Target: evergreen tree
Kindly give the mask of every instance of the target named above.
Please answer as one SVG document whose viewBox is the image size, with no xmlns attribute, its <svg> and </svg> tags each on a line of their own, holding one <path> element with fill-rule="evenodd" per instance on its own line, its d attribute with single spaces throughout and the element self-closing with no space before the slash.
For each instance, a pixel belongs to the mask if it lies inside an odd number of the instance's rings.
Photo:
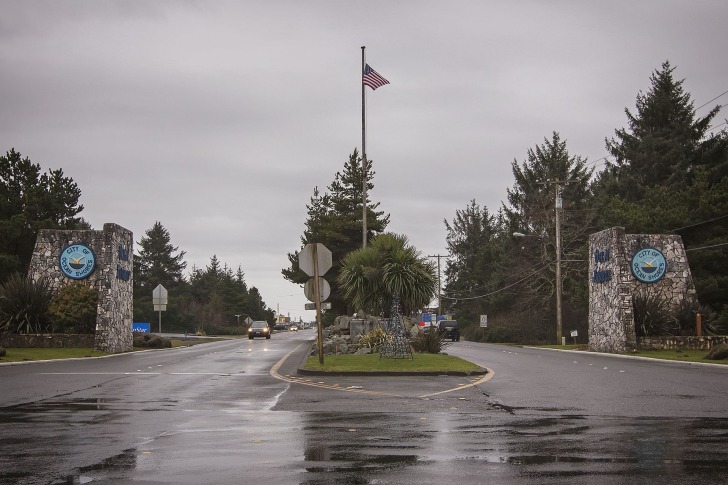
<svg viewBox="0 0 728 485">
<path fill-rule="evenodd" d="M 40 229 L 74 229 L 83 227 L 82 219 L 76 217 L 84 208 L 78 204 L 81 191 L 74 181 L 64 175 L 61 169 L 41 173 L 40 165 L 34 164 L 26 157 L 12 149 L 0 158 L 0 275 L 6 276 L 16 271 L 27 272 L 34 248 L 37 235 Z"/>
<path fill-rule="evenodd" d="M 520 166 L 515 160 L 512 165 L 515 182 L 513 188 L 507 190 L 509 206 L 504 208 L 510 233 L 522 233 L 526 236 L 512 247 L 518 252 L 518 257 L 513 257 L 513 271 L 528 277 L 520 287 L 521 292 L 519 300 L 520 309 L 525 312 L 539 311 L 528 316 L 529 320 L 540 319 L 544 333 L 542 338 L 553 340 L 551 326 L 555 326 L 556 212 L 555 201 L 558 195 L 562 202 L 561 221 L 561 230 L 563 307 L 563 323 L 576 330 L 585 321 L 588 308 L 586 297 L 588 289 L 583 277 L 587 270 L 587 243 L 589 234 L 595 231 L 590 180 L 593 170 L 586 167 L 586 160 L 577 156 L 570 156 L 566 147 L 566 141 L 562 141 L 558 133 L 554 132 L 551 140 L 545 139 L 543 144 L 527 151 L 527 159 Z"/>
<path fill-rule="evenodd" d="M 710 125 L 722 107 L 716 106 L 703 117 L 697 117 L 690 95 L 682 89 L 683 80 L 675 80 L 673 74 L 675 69 L 667 61 L 650 78 L 651 86 L 647 93 L 637 94 L 635 115 L 626 109 L 628 128 L 615 130 L 616 138 L 606 140 L 607 151 L 615 158 L 599 176 L 595 185 L 600 228 L 623 226 L 628 233 L 679 233 L 686 246 L 699 301 L 722 313 L 722 321 L 728 324 L 728 276 L 725 271 L 728 266 L 728 253 L 724 244 L 728 225 L 728 136 L 725 130 L 715 133 L 710 132 Z"/>
<path fill-rule="evenodd" d="M 332 267 L 325 276 L 329 282 L 336 281 L 341 267 L 341 262 L 347 254 L 361 247 L 362 243 L 362 186 L 365 175 L 367 182 L 367 229 L 368 239 L 372 239 L 384 231 L 389 222 L 389 215 L 384 215 L 384 211 L 378 211 L 379 203 L 372 203 L 369 199 L 373 185 L 372 181 L 374 174 L 372 161 L 368 160 L 367 173 L 363 175 L 358 151 L 354 150 L 345 164 L 342 172 L 337 172 L 326 193 L 321 194 L 316 187 L 307 207 L 308 213 L 305 231 L 301 238 L 301 249 L 308 243 L 323 243 L 332 253 Z M 300 250 L 287 255 L 291 266 L 282 270 L 283 277 L 296 284 L 304 284 L 309 278 L 298 266 L 298 257 Z M 350 313 L 354 310 L 348 307 L 336 285 L 332 285 L 331 295 L 328 300 L 332 305 L 332 310 L 327 313 L 326 320 L 332 320 L 338 315 Z"/>
<path fill-rule="evenodd" d="M 446 264 L 445 274 L 446 284 L 443 290 L 443 301 L 441 305 L 443 313 L 454 313 L 468 334 L 467 327 L 476 324 L 481 314 L 492 314 L 501 309 L 506 294 L 496 291 L 504 286 L 503 279 L 507 274 L 504 257 L 502 232 L 504 222 L 502 212 L 495 216 L 490 213 L 486 207 L 482 208 L 472 199 L 470 203 L 464 210 L 458 210 L 452 222 L 444 221 L 447 233 L 446 238 L 449 257 Z"/>
<path fill-rule="evenodd" d="M 186 267 L 184 260 L 185 252 L 172 245 L 170 233 L 157 220 L 152 227 L 146 231 L 144 237 L 137 243 L 139 247 L 138 252 L 134 259 L 134 281 L 135 289 L 145 294 L 150 293 L 157 285 L 161 284 L 169 290 L 177 287 L 184 282 L 183 272 Z"/>
<path fill-rule="evenodd" d="M 629 127 L 615 130 L 616 138 L 606 139 L 606 148 L 615 161 L 608 163 L 608 167 L 600 177 L 600 183 L 608 186 L 612 195 L 617 195 L 630 202 L 641 200 L 649 189 L 655 186 L 680 187 L 690 182 L 692 171 L 720 153 L 726 148 L 711 142 L 706 143 L 706 136 L 712 120 L 718 114 L 720 107 L 715 107 L 704 118 L 696 118 L 690 95 L 682 89 L 683 80 L 676 81 L 673 76 L 674 69 L 666 61 L 660 70 L 654 72 L 650 79 L 652 88 L 646 93 L 639 92 L 636 99 L 636 115 L 625 108 Z"/>
<path fill-rule="evenodd" d="M 190 301 L 189 312 L 195 316 L 195 320 L 201 325 L 223 327 L 237 327 L 238 321 L 236 315 L 248 316 L 254 320 L 263 320 L 272 321 L 273 311 L 267 308 L 258 291 L 254 286 L 249 289 L 244 279 L 244 274 L 240 266 L 235 274 L 226 264 L 221 264 L 217 256 L 213 254 L 208 265 L 203 269 L 194 268 L 190 277 Z"/>
</svg>

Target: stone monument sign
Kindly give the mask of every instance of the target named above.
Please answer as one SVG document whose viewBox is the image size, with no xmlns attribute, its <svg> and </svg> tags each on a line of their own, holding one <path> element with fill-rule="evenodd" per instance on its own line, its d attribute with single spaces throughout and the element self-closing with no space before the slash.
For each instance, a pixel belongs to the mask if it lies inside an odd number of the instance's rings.
<svg viewBox="0 0 728 485">
<path fill-rule="evenodd" d="M 75 282 L 90 286 L 98 292 L 97 314 L 94 348 L 98 350 L 115 353 L 131 351 L 133 347 L 132 323 L 133 317 L 133 237 L 132 232 L 116 224 L 108 223 L 103 226 L 103 231 L 91 230 L 41 230 L 38 234 L 29 269 L 29 275 L 34 281 L 45 277 L 54 291 Z"/>
<path fill-rule="evenodd" d="M 676 309 L 685 299 L 696 300 L 696 293 L 682 239 L 679 235 L 625 234 L 624 227 L 615 227 L 591 235 L 589 243 L 589 348 L 596 351 L 618 353 L 637 348 L 637 338 L 633 312 L 633 298 L 638 295 L 657 297 L 666 303 L 671 311 Z"/>
</svg>

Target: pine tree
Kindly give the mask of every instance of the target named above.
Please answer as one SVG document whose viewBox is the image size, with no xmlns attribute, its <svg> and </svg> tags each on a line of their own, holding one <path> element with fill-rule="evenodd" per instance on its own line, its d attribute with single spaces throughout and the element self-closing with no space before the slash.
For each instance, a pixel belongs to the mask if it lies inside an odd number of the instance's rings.
<svg viewBox="0 0 728 485">
<path fill-rule="evenodd" d="M 305 231 L 301 238 L 301 249 L 308 243 L 323 243 L 332 253 L 332 267 L 324 277 L 330 282 L 336 281 L 341 267 L 341 262 L 347 254 L 361 247 L 362 243 L 362 188 L 363 176 L 358 151 L 354 150 L 345 164 L 342 172 L 337 172 L 326 193 L 321 194 L 316 187 L 307 207 L 308 213 Z M 369 199 L 373 185 L 372 181 L 374 174 L 372 161 L 368 159 L 366 176 L 367 184 L 367 226 L 368 240 L 384 231 L 389 222 L 389 214 L 385 215 L 383 211 L 378 211 L 379 203 L 372 203 Z M 298 266 L 298 257 L 300 250 L 287 255 L 291 266 L 282 270 L 283 277 L 296 284 L 304 284 L 309 278 Z M 330 296 L 328 300 L 332 305 L 332 310 L 327 313 L 327 319 L 332 319 L 338 315 L 351 313 L 352 309 L 347 307 L 338 288 L 332 284 Z"/>
<path fill-rule="evenodd" d="M 491 313 L 500 309 L 504 294 L 494 292 L 503 286 L 504 262 L 502 230 L 503 224 L 503 214 L 492 215 L 486 207 L 482 208 L 472 199 L 470 203 L 465 209 L 457 211 L 452 223 L 444 221 L 447 233 L 446 238 L 449 257 L 445 268 L 446 284 L 443 291 L 443 301 L 441 305 L 444 313 L 454 313 L 462 324 L 464 330 L 469 333 L 467 326 L 479 321 L 479 315 Z"/>
<path fill-rule="evenodd" d="M 83 227 L 82 220 L 76 216 L 83 210 L 83 206 L 78 204 L 81 192 L 76 183 L 59 169 L 41 173 L 41 165 L 32 163 L 29 159 L 12 149 L 0 158 L 0 275 L 7 276 L 16 271 L 26 272 L 29 266 L 39 229 L 73 229 Z"/>
<path fill-rule="evenodd" d="M 682 89 L 683 80 L 675 80 L 673 76 L 675 69 L 667 61 L 650 78 L 651 86 L 646 94 L 638 93 L 636 103 L 637 111 L 634 115 L 627 109 L 628 128 L 615 130 L 616 138 L 606 140 L 607 149 L 615 159 L 599 176 L 595 185 L 601 228 L 623 225 L 628 233 L 679 233 L 688 251 L 689 261 L 699 301 L 722 313 L 722 320 L 728 324 L 728 276 L 724 270 L 728 265 L 728 254 L 724 245 L 728 226 L 728 135 L 725 130 L 715 133 L 709 128 L 721 107 L 717 105 L 703 117 L 697 117 L 690 94 Z"/>
<path fill-rule="evenodd" d="M 157 220 L 151 229 L 146 231 L 144 237 L 137 243 L 139 247 L 138 252 L 134 259 L 134 284 L 136 289 L 143 294 L 150 293 L 159 283 L 169 290 L 177 287 L 184 282 L 183 272 L 186 267 L 184 260 L 185 252 L 172 245 L 170 233 Z"/>
<path fill-rule="evenodd" d="M 591 206 L 592 197 L 590 182 L 593 170 L 586 167 L 586 160 L 577 156 L 569 156 L 565 141 L 554 131 L 551 140 L 544 139 L 544 144 L 527 150 L 527 158 L 521 166 L 515 160 L 512 165 L 515 182 L 513 188 L 506 190 L 510 206 L 504 208 L 511 234 L 522 233 L 526 236 L 513 247 L 520 255 L 513 259 L 513 272 L 529 276 L 521 286 L 519 303 L 524 311 L 535 308 L 539 309 L 538 315 L 544 326 L 554 323 L 555 303 L 556 217 L 555 198 L 557 189 L 562 202 L 561 229 L 562 268 L 564 324 L 576 329 L 579 322 L 583 321 L 588 310 L 585 297 L 587 287 L 581 276 L 587 271 L 587 243 L 589 234 L 594 232 L 595 212 Z M 548 329 L 544 335 L 548 339 L 553 333 Z M 542 309 L 552 309 L 548 313 Z"/>
<path fill-rule="evenodd" d="M 625 108 L 629 127 L 615 130 L 616 138 L 606 139 L 606 148 L 614 158 L 614 163 L 608 163 L 608 168 L 600 178 L 601 183 L 610 185 L 613 192 L 628 201 L 640 201 L 649 189 L 655 186 L 680 187 L 691 181 L 690 173 L 698 166 L 706 164 L 706 157 L 716 149 L 706 144 L 706 136 L 712 120 L 718 114 L 720 107 L 715 107 L 703 118 L 696 118 L 690 95 L 683 90 L 683 80 L 678 81 L 673 78 L 674 68 L 666 61 L 660 70 L 655 71 L 650 78 L 652 88 L 646 93 L 639 92 L 636 99 L 636 115 Z"/>
</svg>

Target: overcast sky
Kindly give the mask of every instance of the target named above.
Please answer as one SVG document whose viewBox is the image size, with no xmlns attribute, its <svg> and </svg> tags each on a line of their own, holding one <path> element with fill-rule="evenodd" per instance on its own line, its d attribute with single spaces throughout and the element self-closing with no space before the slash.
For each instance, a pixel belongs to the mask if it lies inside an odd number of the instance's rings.
<svg viewBox="0 0 728 485">
<path fill-rule="evenodd" d="M 392 83 L 367 94 L 367 154 L 376 171 L 371 199 L 392 216 L 389 231 L 406 235 L 423 255 L 446 254 L 445 225 L 473 199 L 495 213 L 513 184 L 511 162 L 525 160 L 526 151 L 558 132 L 572 155 L 583 156 L 602 169 L 606 138 L 627 124 L 624 108 L 633 110 L 637 93 L 650 89 L 649 75 L 669 59 L 697 107 L 728 90 L 728 4 L 725 0 L 569 1 L 308 1 L 0 0 L 0 152 L 13 148 L 47 170 L 62 168 L 82 189 L 83 217 L 97 229 L 109 221 L 132 230 L 137 243 L 157 220 L 170 232 L 173 245 L 186 252 L 187 269 L 206 266 L 213 254 L 234 270 L 241 265 L 249 286 L 257 286 L 268 306 L 294 318 L 312 319 L 302 289 L 282 279 L 281 269 L 288 266 L 287 253 L 298 250 L 313 187 L 326 188 L 361 141 L 361 46 L 366 46 L 367 62 Z M 727 94 L 697 112 L 704 116 L 710 107 L 726 102 Z M 724 108 L 714 124 L 723 123 L 728 116 Z"/>
</svg>

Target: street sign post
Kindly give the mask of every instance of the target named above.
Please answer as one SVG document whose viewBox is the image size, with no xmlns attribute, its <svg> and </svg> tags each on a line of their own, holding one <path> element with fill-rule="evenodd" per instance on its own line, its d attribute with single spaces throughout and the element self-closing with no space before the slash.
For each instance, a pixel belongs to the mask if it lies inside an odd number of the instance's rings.
<svg viewBox="0 0 728 485">
<path fill-rule="evenodd" d="M 319 362 L 322 366 L 324 362 L 323 351 L 323 329 L 321 319 L 322 286 L 328 287 L 328 294 L 322 299 L 325 300 L 330 295 L 330 288 L 325 280 L 319 277 L 325 273 L 332 267 L 332 253 L 322 243 L 310 243 L 305 246 L 299 254 L 299 266 L 308 276 L 313 277 L 306 284 L 304 291 L 307 297 L 314 302 L 316 308 L 317 320 L 317 345 L 319 357 Z M 312 294 L 313 298 L 308 297 L 311 292 L 311 286 L 313 290 Z"/>
<path fill-rule="evenodd" d="M 327 310 L 331 309 L 331 303 L 329 302 L 321 302 L 321 310 Z M 316 304 L 314 303 L 305 303 L 305 310 L 315 310 L 316 308 Z"/>
<path fill-rule="evenodd" d="M 480 327 L 483 328 L 487 328 L 487 315 L 480 315 Z"/>
<path fill-rule="evenodd" d="M 168 302 L 168 293 L 166 289 L 160 283 L 153 291 L 153 300 L 154 310 L 159 312 L 159 333 L 161 337 L 161 312 L 166 311 L 166 307 Z"/>
<path fill-rule="evenodd" d="M 319 287 L 320 295 L 319 301 L 323 301 L 327 300 L 331 292 L 331 288 L 329 283 L 323 278 L 319 277 Z M 314 284 L 314 279 L 310 278 L 304 286 L 304 293 L 307 299 L 312 302 L 316 303 L 316 298 Z"/>
<path fill-rule="evenodd" d="M 299 254 L 299 266 L 308 276 L 313 277 L 314 275 L 314 266 L 318 266 L 318 276 L 324 275 L 332 266 L 332 253 L 322 243 L 312 243 L 305 246 Z"/>
</svg>

